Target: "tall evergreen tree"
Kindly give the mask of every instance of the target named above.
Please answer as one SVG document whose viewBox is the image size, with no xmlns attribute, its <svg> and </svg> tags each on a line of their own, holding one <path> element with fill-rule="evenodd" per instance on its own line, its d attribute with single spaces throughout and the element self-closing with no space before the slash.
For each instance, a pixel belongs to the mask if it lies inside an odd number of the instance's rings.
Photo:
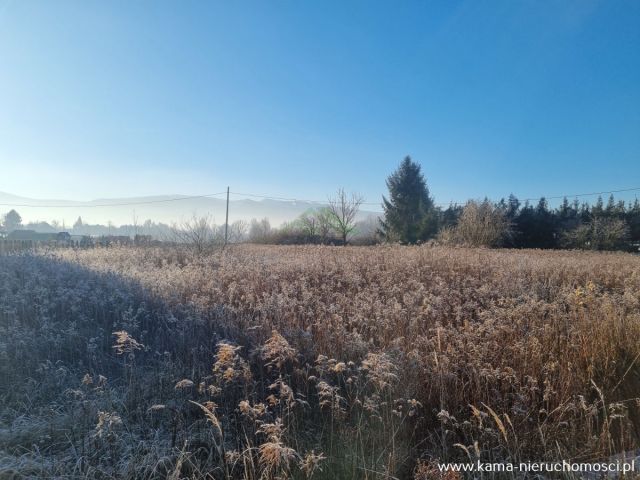
<svg viewBox="0 0 640 480">
<path fill-rule="evenodd" d="M 628 210 L 627 208 L 626 217 L 627 223 L 629 224 L 630 230 L 630 237 L 631 241 L 636 242 L 640 242 L 640 201 L 636 198 L 632 206 L 630 203 Z"/>
<path fill-rule="evenodd" d="M 563 201 L 555 214 L 558 232 L 557 233 L 559 237 L 565 232 L 573 229 L 580 225 L 579 213 L 578 209 L 579 207 L 577 200 L 570 204 L 568 200 L 565 196 Z"/>
<path fill-rule="evenodd" d="M 527 202 L 520 211 L 515 221 L 515 229 L 517 233 L 517 237 L 516 246 L 524 248 L 554 248 L 556 241 L 555 223 L 556 217 L 549 209 L 545 198 L 541 198 L 535 208 Z"/>
<path fill-rule="evenodd" d="M 591 207 L 588 203 L 583 201 L 580 207 L 580 212 L 579 214 L 581 222 L 586 223 L 590 221 L 592 217 Z"/>
<path fill-rule="evenodd" d="M 536 221 L 535 220 L 536 228 L 534 238 L 534 243 L 536 244 L 536 248 L 554 248 L 556 244 L 556 232 L 555 217 L 552 211 L 549 210 L 547 200 L 543 197 L 539 201 L 535 211 Z"/>
<path fill-rule="evenodd" d="M 601 196 L 598 196 L 598 198 L 595 205 L 591 208 L 591 213 L 592 217 L 599 217 L 603 215 L 604 213 L 604 205 L 603 200 Z"/>
<path fill-rule="evenodd" d="M 457 223 L 463 209 L 463 207 L 459 205 L 451 203 L 446 209 L 440 210 L 438 220 L 438 228 L 441 229 L 449 227 L 454 227 Z"/>
<path fill-rule="evenodd" d="M 566 196 L 565 196 L 558 210 L 559 219 L 564 220 L 568 219 L 571 215 L 571 210 L 570 205 Z"/>
<path fill-rule="evenodd" d="M 616 209 L 615 202 L 613 194 L 612 193 L 609 197 L 606 208 L 604 214 L 608 217 L 612 217 L 616 214 L 615 209 Z"/>
<path fill-rule="evenodd" d="M 510 194 L 508 199 L 507 210 L 507 216 L 509 221 L 513 221 L 516 217 L 519 211 L 521 204 L 517 197 L 514 194 Z"/>
<path fill-rule="evenodd" d="M 388 177 L 386 184 L 389 190 L 389 198 L 383 197 L 383 203 L 384 217 L 381 221 L 381 233 L 389 240 L 412 244 L 429 238 L 437 232 L 437 215 L 424 178 L 421 172 L 421 167 L 407 155 L 396 171 Z"/>
</svg>

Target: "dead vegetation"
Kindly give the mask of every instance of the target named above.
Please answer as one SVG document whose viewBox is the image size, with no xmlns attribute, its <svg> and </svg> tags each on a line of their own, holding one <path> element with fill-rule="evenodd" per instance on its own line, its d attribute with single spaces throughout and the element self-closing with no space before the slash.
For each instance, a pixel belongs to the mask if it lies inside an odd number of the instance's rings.
<svg viewBox="0 0 640 480">
<path fill-rule="evenodd" d="M 210 254 L 156 248 L 114 248 L 0 257 L 0 477 L 133 478 L 436 478 L 436 461 L 595 460 L 640 447 L 640 258 L 631 255 L 557 251 L 520 251 L 388 246 L 367 248 L 237 246 Z"/>
</svg>

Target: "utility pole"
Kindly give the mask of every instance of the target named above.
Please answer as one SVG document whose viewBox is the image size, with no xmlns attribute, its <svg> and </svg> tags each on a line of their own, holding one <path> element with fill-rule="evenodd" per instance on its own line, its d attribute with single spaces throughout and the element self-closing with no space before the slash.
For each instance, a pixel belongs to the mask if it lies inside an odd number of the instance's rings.
<svg viewBox="0 0 640 480">
<path fill-rule="evenodd" d="M 229 186 L 227 188 L 226 205 L 226 209 L 225 230 L 225 237 L 224 244 L 226 247 L 228 240 L 228 223 L 229 203 Z"/>
</svg>

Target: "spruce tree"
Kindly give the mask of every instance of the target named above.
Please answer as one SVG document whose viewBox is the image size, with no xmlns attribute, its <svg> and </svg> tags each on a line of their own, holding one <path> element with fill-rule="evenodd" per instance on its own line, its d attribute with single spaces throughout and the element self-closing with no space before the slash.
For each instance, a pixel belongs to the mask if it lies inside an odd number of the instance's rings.
<svg viewBox="0 0 640 480">
<path fill-rule="evenodd" d="M 517 197 L 514 194 L 510 194 L 508 199 L 507 210 L 507 216 L 509 221 L 513 221 L 516 217 L 519 211 L 521 204 Z"/>
<path fill-rule="evenodd" d="M 592 217 L 599 217 L 603 215 L 604 213 L 604 205 L 603 200 L 601 196 L 598 196 L 598 198 L 595 205 L 591 208 L 591 213 Z"/>
<path fill-rule="evenodd" d="M 640 242 L 640 201 L 636 198 L 634 203 L 627 208 L 626 217 L 627 223 L 629 224 L 630 230 L 630 238 L 632 242 Z"/>
<path fill-rule="evenodd" d="M 383 203 L 384 217 L 381 221 L 381 232 L 387 240 L 411 244 L 429 238 L 437 232 L 437 215 L 424 178 L 421 172 L 421 167 L 407 156 L 401 163 L 397 170 L 389 176 L 386 182 L 389 192 L 389 198 L 383 197 Z"/>
<path fill-rule="evenodd" d="M 615 213 L 615 202 L 613 194 L 612 193 L 609 197 L 605 211 L 605 215 L 608 217 L 613 217 Z"/>
</svg>

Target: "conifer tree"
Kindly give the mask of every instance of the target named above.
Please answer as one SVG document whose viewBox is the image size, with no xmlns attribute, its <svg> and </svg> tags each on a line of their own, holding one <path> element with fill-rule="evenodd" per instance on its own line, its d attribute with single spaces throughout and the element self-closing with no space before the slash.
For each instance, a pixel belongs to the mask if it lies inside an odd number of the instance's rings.
<svg viewBox="0 0 640 480">
<path fill-rule="evenodd" d="M 387 240 L 398 241 L 405 243 L 415 243 L 429 238 L 437 232 L 437 215 L 424 178 L 421 172 L 421 167 L 407 156 L 393 174 L 389 176 L 386 182 L 389 192 L 389 198 L 383 197 L 384 217 L 381 221 L 381 232 Z"/>
<path fill-rule="evenodd" d="M 640 203 L 637 198 L 636 198 L 632 206 L 630 203 L 628 210 L 627 208 L 626 217 L 627 223 L 629 224 L 630 230 L 630 237 L 631 241 L 636 242 L 640 242 Z"/>
<path fill-rule="evenodd" d="M 513 221 L 516 217 L 519 211 L 521 205 L 519 200 L 514 194 L 510 194 L 508 199 L 507 208 L 507 216 L 510 221 Z"/>
<path fill-rule="evenodd" d="M 598 196 L 598 198 L 595 205 L 591 208 L 591 215 L 594 217 L 598 217 L 603 215 L 604 213 L 604 205 L 603 200 L 601 196 Z"/>
</svg>

